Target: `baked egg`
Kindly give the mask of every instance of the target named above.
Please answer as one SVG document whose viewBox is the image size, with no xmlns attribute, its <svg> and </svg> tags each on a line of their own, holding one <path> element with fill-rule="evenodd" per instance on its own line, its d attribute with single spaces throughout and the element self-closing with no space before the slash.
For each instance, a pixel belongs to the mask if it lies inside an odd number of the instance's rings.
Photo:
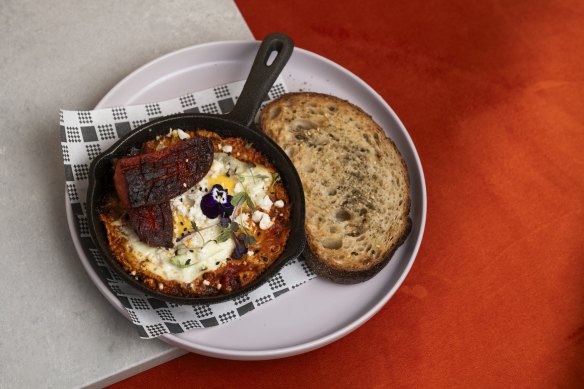
<svg viewBox="0 0 584 389">
<path fill-rule="evenodd" d="M 170 294 L 188 295 L 192 289 L 192 294 L 210 294 L 209 289 L 223 292 L 233 287 L 234 283 L 225 281 L 225 274 L 230 273 L 229 268 L 237 268 L 237 285 L 245 285 L 267 268 L 283 251 L 289 231 L 287 223 L 290 213 L 287 194 L 279 180 L 279 175 L 261 155 L 238 138 L 230 138 L 225 142 L 215 134 L 210 138 L 214 141 L 215 151 L 210 169 L 201 180 L 178 196 L 170 199 L 173 225 L 173 248 L 151 246 L 141 241 L 129 222 L 124 212 L 109 212 L 102 216 L 107 230 L 111 248 L 118 259 L 132 275 L 143 280 L 149 287 L 164 291 L 178 287 L 179 291 Z M 212 196 L 214 201 L 230 202 L 231 211 L 227 214 L 209 216 L 202 204 Z M 195 133 L 174 130 L 152 147 L 158 149 L 170 140 L 187 138 Z"/>
</svg>

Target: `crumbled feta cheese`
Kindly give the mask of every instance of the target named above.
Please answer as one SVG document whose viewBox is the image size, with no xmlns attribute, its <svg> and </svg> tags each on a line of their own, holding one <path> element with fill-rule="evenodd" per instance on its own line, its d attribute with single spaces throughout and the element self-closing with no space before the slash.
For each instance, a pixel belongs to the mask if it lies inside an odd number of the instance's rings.
<svg viewBox="0 0 584 389">
<path fill-rule="evenodd" d="M 209 286 L 210 284 L 211 283 L 207 280 L 204 280 L 203 283 L 204 285 Z"/>
<path fill-rule="evenodd" d="M 258 210 L 255 210 L 252 215 L 252 218 L 253 222 L 258 223 L 260 222 L 264 214 L 264 213 Z"/>
<path fill-rule="evenodd" d="M 269 211 L 271 208 L 273 203 L 267 194 L 257 203 L 257 206 L 267 211 Z"/>
<path fill-rule="evenodd" d="M 231 145 L 226 145 L 223 147 L 223 151 L 227 153 L 231 153 L 233 149 Z"/>
<path fill-rule="evenodd" d="M 192 206 L 188 211 L 188 212 L 183 215 L 188 216 L 188 219 L 196 221 L 197 220 L 205 220 L 206 216 L 202 213 L 200 206 Z"/>
<path fill-rule="evenodd" d="M 246 228 L 251 228 L 251 226 L 249 222 L 250 216 L 250 214 L 244 212 L 240 214 L 240 224 L 241 224 Z"/>
<path fill-rule="evenodd" d="M 278 200 L 274 202 L 274 204 L 277 208 L 281 208 L 284 207 L 284 201 L 282 200 Z"/>
<path fill-rule="evenodd" d="M 180 201 L 181 197 L 179 196 L 173 200 L 173 205 L 177 212 L 180 214 L 185 216 L 189 214 L 189 207 L 183 202 L 185 201 Z"/>
<path fill-rule="evenodd" d="M 215 159 L 212 164 L 208 174 L 210 174 L 212 178 L 215 178 L 220 175 L 223 175 L 225 170 L 225 165 L 222 160 L 216 159 Z"/>
<path fill-rule="evenodd" d="M 269 229 L 273 224 L 273 222 L 268 214 L 263 214 L 259 224 L 260 228 L 260 229 L 265 230 Z"/>
<path fill-rule="evenodd" d="M 244 189 L 243 185 L 239 182 L 237 182 L 234 188 L 234 193 L 237 193 L 235 194 L 242 192 Z"/>
<path fill-rule="evenodd" d="M 160 290 L 163 290 L 164 286 L 162 283 L 158 283 L 160 284 L 158 286 Z"/>
<path fill-rule="evenodd" d="M 249 250 L 247 253 L 248 256 L 253 256 L 255 254 L 254 251 Z"/>
<path fill-rule="evenodd" d="M 188 139 L 190 138 L 190 135 L 182 130 L 180 129 L 178 129 L 177 132 L 178 135 L 181 140 Z"/>
</svg>

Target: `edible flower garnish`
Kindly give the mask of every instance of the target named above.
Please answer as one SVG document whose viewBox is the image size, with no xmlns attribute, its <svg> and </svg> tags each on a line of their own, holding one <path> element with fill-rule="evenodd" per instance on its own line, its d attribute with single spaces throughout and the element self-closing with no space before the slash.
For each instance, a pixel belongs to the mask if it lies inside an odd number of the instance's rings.
<svg viewBox="0 0 584 389">
<path fill-rule="evenodd" d="M 247 253 L 248 249 L 244 242 L 245 238 L 244 237 L 248 235 L 240 234 L 235 240 L 234 238 L 235 246 L 234 250 L 231 256 L 234 259 L 241 259 L 243 255 Z"/>
<path fill-rule="evenodd" d="M 221 185 L 217 184 L 211 188 L 210 192 L 203 196 L 200 204 L 203 214 L 210 219 L 214 219 L 221 215 L 223 217 L 228 217 L 232 214 L 234 207 L 231 203 L 232 196 L 229 195 L 227 190 L 225 190 Z"/>
<path fill-rule="evenodd" d="M 248 251 L 249 247 L 256 244 L 256 238 L 244 226 L 233 219 L 241 212 L 241 207 L 245 204 L 251 212 L 256 208 L 250 196 L 245 189 L 233 196 L 229 195 L 229 191 L 220 184 L 216 183 L 207 194 L 202 197 L 200 205 L 202 211 L 205 216 L 210 219 L 215 219 L 219 217 L 219 223 L 202 229 L 200 229 L 193 223 L 192 233 L 199 233 L 203 242 L 203 246 L 205 243 L 201 230 L 212 227 L 219 227 L 219 234 L 212 240 L 217 243 L 221 243 L 231 239 L 235 244 L 235 248 L 231 255 L 231 259 L 241 259 Z M 269 177 L 261 175 L 254 175 L 250 168 L 250 176 L 237 177 L 242 181 L 246 178 L 259 179 L 264 179 Z M 177 259 L 171 262 L 179 267 L 188 267 L 191 263 L 181 262 Z"/>
</svg>

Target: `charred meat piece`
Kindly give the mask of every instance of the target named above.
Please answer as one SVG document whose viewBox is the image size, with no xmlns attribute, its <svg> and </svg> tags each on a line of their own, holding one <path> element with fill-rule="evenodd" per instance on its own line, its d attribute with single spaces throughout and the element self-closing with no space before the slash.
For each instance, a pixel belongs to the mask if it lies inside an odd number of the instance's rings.
<svg viewBox="0 0 584 389">
<path fill-rule="evenodd" d="M 162 203 L 184 192 L 203 178 L 210 168 L 213 160 L 213 143 L 207 138 L 199 137 L 184 140 L 166 148 L 154 152 L 130 157 L 121 158 L 116 165 L 114 177 L 115 186 L 119 197 L 126 208 L 134 208 Z"/>
<path fill-rule="evenodd" d="M 128 213 L 132 227 L 137 234 L 140 240 L 152 246 L 156 246 L 173 247 L 173 222 L 171 206 L 169 200 L 158 204 L 128 209 Z"/>
</svg>

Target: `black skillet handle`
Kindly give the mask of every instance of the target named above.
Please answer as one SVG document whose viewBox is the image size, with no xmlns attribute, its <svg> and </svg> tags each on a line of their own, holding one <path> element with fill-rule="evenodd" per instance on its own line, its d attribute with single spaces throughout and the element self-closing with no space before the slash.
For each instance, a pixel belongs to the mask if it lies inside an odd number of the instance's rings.
<svg viewBox="0 0 584 389">
<path fill-rule="evenodd" d="M 272 33 L 265 37 L 259 48 L 249 74 L 242 91 L 235 106 L 231 112 L 226 115 L 227 119 L 237 122 L 249 128 L 254 120 L 256 114 L 262 103 L 293 52 L 294 44 L 289 36 L 279 33 Z M 277 55 L 270 65 L 267 65 L 268 60 L 274 51 Z"/>
</svg>

